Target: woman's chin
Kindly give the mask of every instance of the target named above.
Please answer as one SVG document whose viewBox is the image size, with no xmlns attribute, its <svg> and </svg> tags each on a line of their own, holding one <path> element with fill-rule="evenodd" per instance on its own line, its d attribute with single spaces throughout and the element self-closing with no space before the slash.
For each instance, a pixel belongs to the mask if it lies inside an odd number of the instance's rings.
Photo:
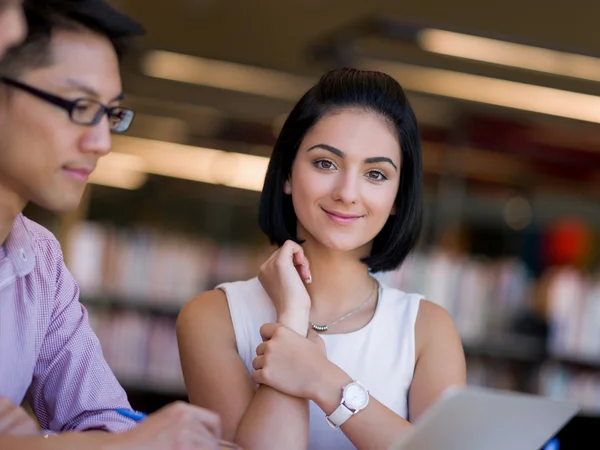
<svg viewBox="0 0 600 450">
<path fill-rule="evenodd" d="M 359 250 L 364 249 L 369 245 L 369 242 L 365 243 L 364 241 L 358 241 L 355 239 L 333 239 L 330 238 L 326 239 L 318 240 L 319 245 L 332 252 L 347 253 L 351 252 L 353 253 Z M 366 251 L 367 256 L 369 251 Z"/>
</svg>

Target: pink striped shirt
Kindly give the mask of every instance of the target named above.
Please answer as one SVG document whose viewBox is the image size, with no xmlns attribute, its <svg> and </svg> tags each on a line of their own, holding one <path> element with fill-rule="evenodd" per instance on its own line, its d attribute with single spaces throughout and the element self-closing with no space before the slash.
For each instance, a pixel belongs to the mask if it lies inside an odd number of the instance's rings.
<svg viewBox="0 0 600 450">
<path fill-rule="evenodd" d="M 19 214 L 6 241 L 0 248 L 0 396 L 8 397 L 17 405 L 27 398 L 42 427 L 57 432 L 73 430 L 103 429 L 109 431 L 123 431 L 131 428 L 136 424 L 114 412 L 114 408 L 130 408 L 126 394 L 104 359 L 100 344 L 88 323 L 87 310 L 79 303 L 79 287 L 65 265 L 59 243 L 49 231 Z"/>
</svg>

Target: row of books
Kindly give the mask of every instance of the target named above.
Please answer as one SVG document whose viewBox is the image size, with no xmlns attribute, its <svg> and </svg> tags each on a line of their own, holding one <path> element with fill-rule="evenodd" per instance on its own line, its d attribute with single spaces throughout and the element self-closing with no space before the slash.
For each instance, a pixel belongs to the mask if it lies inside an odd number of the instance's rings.
<svg viewBox="0 0 600 450">
<path fill-rule="evenodd" d="M 486 341 L 491 336 L 507 334 L 513 320 L 521 311 L 534 309 L 535 297 L 545 305 L 546 322 L 548 326 L 547 353 L 554 357 L 600 367 L 600 276 L 596 274 L 585 274 L 574 268 L 567 266 L 551 269 L 539 280 L 532 280 L 524 263 L 515 259 L 491 260 L 469 256 L 451 255 L 443 252 L 434 251 L 411 256 L 399 270 L 382 276 L 385 282 L 406 291 L 422 293 L 426 298 L 443 306 L 452 316 L 464 341 L 475 344 Z"/>
<path fill-rule="evenodd" d="M 485 339 L 487 335 L 505 333 L 517 313 L 531 306 L 531 296 L 532 282 L 523 263 L 515 259 L 495 260 L 450 254 L 440 251 L 433 251 L 429 253 L 417 253 L 408 258 L 398 271 L 387 273 L 382 276 L 383 281 L 404 291 L 420 293 L 430 300 L 444 307 L 452 316 L 463 339 L 468 342 L 478 342 Z"/>
<path fill-rule="evenodd" d="M 94 222 L 81 222 L 72 229 L 67 238 L 65 257 L 69 268 L 80 285 L 84 296 L 90 298 L 105 298 L 114 297 L 132 302 L 181 305 L 202 291 L 212 289 L 218 282 L 244 279 L 254 276 L 261 264 L 267 257 L 268 250 L 221 245 L 206 239 L 175 234 L 167 234 L 147 229 L 122 229 Z"/>
<path fill-rule="evenodd" d="M 99 338 L 107 362 L 124 387 L 146 390 L 152 392 L 164 392 L 178 394 L 184 394 L 185 390 L 179 356 L 175 328 L 175 322 L 174 318 L 152 316 L 135 311 L 117 310 L 97 310 L 92 307 L 87 307 L 91 326 Z"/>
<path fill-rule="evenodd" d="M 579 361 L 595 364 L 600 368 L 600 277 L 593 274 L 583 274 L 574 268 L 564 267 L 552 271 L 546 275 L 544 283 L 546 300 L 548 305 L 549 336 L 548 343 L 550 353 L 565 359 L 575 359 Z"/>
</svg>

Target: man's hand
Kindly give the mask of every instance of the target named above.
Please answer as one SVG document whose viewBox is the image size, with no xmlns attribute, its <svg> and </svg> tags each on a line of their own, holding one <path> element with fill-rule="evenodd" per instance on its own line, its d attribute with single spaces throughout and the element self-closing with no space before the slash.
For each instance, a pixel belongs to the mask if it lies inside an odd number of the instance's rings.
<svg viewBox="0 0 600 450">
<path fill-rule="evenodd" d="M 175 402 L 150 415 L 134 429 L 119 435 L 115 450 L 218 450 L 221 433 L 220 418 L 216 413 L 181 402 Z"/>
<path fill-rule="evenodd" d="M 11 400 L 5 397 L 0 397 L 0 435 L 25 436 L 35 436 L 40 434 L 40 430 L 31 416 L 21 407 L 13 404 Z"/>
</svg>

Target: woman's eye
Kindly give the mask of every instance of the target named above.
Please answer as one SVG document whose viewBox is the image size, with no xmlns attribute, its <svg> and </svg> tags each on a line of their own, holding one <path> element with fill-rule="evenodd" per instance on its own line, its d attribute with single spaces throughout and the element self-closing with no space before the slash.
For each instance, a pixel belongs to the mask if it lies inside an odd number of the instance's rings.
<svg viewBox="0 0 600 450">
<path fill-rule="evenodd" d="M 378 171 L 371 171 L 367 173 L 368 177 L 369 178 L 374 181 L 382 181 L 387 179 L 387 178 L 382 172 Z"/>
<path fill-rule="evenodd" d="M 334 166 L 332 162 L 327 160 L 320 160 L 315 163 L 318 168 L 326 170 L 330 170 L 330 169 L 334 168 Z"/>
</svg>

